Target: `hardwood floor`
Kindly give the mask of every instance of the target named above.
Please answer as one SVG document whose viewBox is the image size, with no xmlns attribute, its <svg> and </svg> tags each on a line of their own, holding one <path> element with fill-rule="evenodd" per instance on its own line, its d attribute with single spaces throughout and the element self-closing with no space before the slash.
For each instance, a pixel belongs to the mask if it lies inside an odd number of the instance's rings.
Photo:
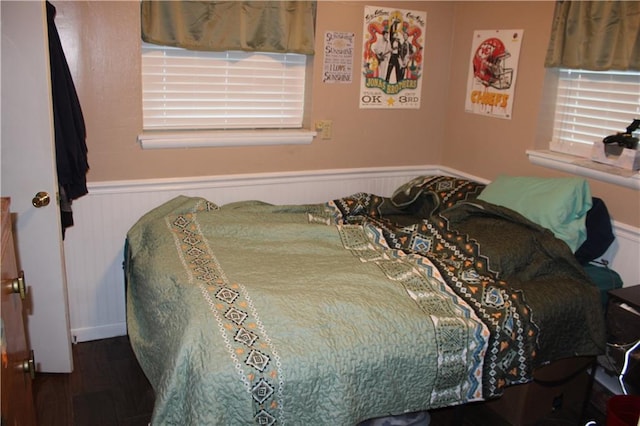
<svg viewBox="0 0 640 426">
<path fill-rule="evenodd" d="M 140 367 L 130 346 L 127 336 L 80 343 L 73 346 L 74 372 L 69 374 L 38 373 L 34 384 L 34 395 L 39 426 L 148 426 L 151 416 L 154 398 L 153 391 Z M 456 414 L 455 409 L 445 409 L 432 412 L 431 426 L 442 426 L 455 424 Z M 494 423 L 485 423 L 493 425 L 498 426 Z"/>
<path fill-rule="evenodd" d="M 153 408 L 154 394 L 133 353 L 127 335 L 102 340 L 80 343 L 73 346 L 74 372 L 70 374 L 48 374 L 38 373 L 34 385 L 34 395 L 39 426 L 148 426 Z M 481 404 L 470 404 L 459 408 L 448 408 L 431 411 L 431 426 L 508 426 L 505 422 L 487 410 L 483 409 Z M 555 419 L 550 417 L 537 425 L 541 426 L 583 424 L 566 418 L 559 411 Z"/>
<path fill-rule="evenodd" d="M 74 372 L 70 374 L 37 374 L 34 384 L 34 395 L 39 426 L 145 426 L 149 424 L 153 406 L 154 396 L 150 385 L 139 366 L 126 336 L 118 337 L 73 345 Z"/>
</svg>

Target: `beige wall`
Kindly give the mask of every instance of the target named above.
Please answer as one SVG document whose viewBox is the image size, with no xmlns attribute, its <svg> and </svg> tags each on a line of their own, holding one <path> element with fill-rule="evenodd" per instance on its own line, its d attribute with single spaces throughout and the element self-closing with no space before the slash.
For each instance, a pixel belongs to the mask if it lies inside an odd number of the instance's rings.
<svg viewBox="0 0 640 426">
<path fill-rule="evenodd" d="M 429 12 L 427 39 L 433 42 L 426 53 L 427 73 L 422 89 L 426 95 L 421 110 L 374 111 L 358 109 L 359 79 L 358 57 L 354 62 L 354 81 L 351 85 L 321 83 L 323 36 L 326 31 L 348 31 L 356 33 L 356 45 L 361 46 L 364 2 L 319 2 L 318 9 L 316 50 L 320 53 L 315 61 L 312 88 L 311 120 L 324 119 L 333 120 L 333 140 L 314 140 L 312 145 L 151 150 L 142 150 L 135 140 L 142 128 L 141 108 L 139 3 L 134 1 L 118 2 L 55 2 L 58 12 L 57 24 L 70 64 L 84 112 L 87 129 L 90 166 L 88 181 L 118 180 L 316 169 L 385 166 L 439 163 L 446 111 L 442 107 L 447 94 L 446 80 L 453 13 L 453 5 L 445 2 L 424 3 L 394 2 L 398 8 L 419 7 Z"/>
<path fill-rule="evenodd" d="M 119 180 L 316 169 L 431 164 L 443 164 L 490 180 L 500 173 L 551 176 L 563 175 L 529 164 L 525 149 L 534 148 L 545 71 L 542 66 L 553 12 L 553 1 L 520 2 L 350 1 L 318 1 L 317 36 L 310 121 L 321 119 L 333 120 L 333 140 L 315 140 L 311 145 L 153 150 L 142 150 L 135 140 L 142 128 L 139 47 L 139 7 L 136 1 L 103 1 L 75 2 L 53 1 L 59 13 L 56 21 L 78 90 L 87 125 L 90 169 L 88 180 L 92 182 Z M 356 52 L 361 48 L 364 5 L 384 5 L 427 12 L 427 24 L 424 77 L 422 84 L 422 107 L 418 110 L 377 111 L 358 109 L 359 79 L 358 55 L 354 59 L 354 80 L 351 85 L 321 83 L 323 35 L 327 31 L 348 31 L 356 33 Z M 512 121 L 464 113 L 464 101 L 472 32 L 481 29 L 524 29 Z M 591 180 L 592 193 L 605 199 L 614 219 L 640 227 L 640 197 L 638 192 Z"/>
<path fill-rule="evenodd" d="M 545 70 L 543 66 L 553 15 L 554 1 L 508 2 L 494 2 L 472 1 L 468 2 L 456 2 L 452 38 L 451 77 L 449 83 L 449 98 L 441 160 L 443 164 L 490 180 L 500 174 L 546 176 L 565 176 L 569 175 L 530 164 L 525 153 L 526 149 L 547 148 L 547 139 L 536 141 L 536 133 L 544 133 L 544 129 L 538 129 L 538 118 L 541 111 Z M 511 120 L 503 120 L 465 112 L 466 80 L 473 31 L 482 29 L 524 29 L 515 92 L 515 99 Z M 640 226 L 640 192 L 594 180 L 589 180 L 593 195 L 604 199 L 614 219 L 634 226 Z"/>
<path fill-rule="evenodd" d="M 510 174 L 537 174 L 542 172 L 529 165 L 525 150 L 533 147 L 544 75 L 543 65 L 553 16 L 554 2 L 550 1 L 532 2 L 465 2 L 455 5 L 455 25 L 452 31 L 451 77 L 449 82 L 450 100 L 447 105 L 446 138 L 443 148 L 443 162 L 452 167 L 490 179 L 501 173 Z M 484 29 L 524 29 L 513 102 L 512 119 L 507 120 L 464 112 L 472 36 L 474 31 Z"/>
</svg>

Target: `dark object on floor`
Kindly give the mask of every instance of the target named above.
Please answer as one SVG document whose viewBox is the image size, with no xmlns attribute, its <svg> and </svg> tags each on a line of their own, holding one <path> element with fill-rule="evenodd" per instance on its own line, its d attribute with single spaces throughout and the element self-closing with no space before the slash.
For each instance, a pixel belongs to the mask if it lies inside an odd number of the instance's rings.
<svg viewBox="0 0 640 426">
<path fill-rule="evenodd" d="M 610 398 L 607 405 L 607 426 L 621 426 L 636 425 L 640 415 L 640 396 L 636 395 L 617 395 Z"/>
<path fill-rule="evenodd" d="M 587 372 L 588 367 L 592 366 L 594 361 L 593 357 L 584 357 L 561 360 L 536 370 L 533 382 L 506 388 L 504 395 L 510 399 L 498 399 L 488 402 L 486 406 L 504 419 L 508 424 L 519 425 L 551 425 L 556 420 L 562 419 L 570 424 L 579 424 L 581 419 L 584 415 L 586 399 L 590 391 L 591 378 Z"/>
</svg>

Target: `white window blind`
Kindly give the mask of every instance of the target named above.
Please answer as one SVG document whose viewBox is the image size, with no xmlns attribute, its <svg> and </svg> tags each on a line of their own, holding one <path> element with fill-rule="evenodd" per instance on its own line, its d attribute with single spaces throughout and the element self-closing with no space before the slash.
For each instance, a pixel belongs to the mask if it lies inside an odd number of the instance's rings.
<svg viewBox="0 0 640 426">
<path fill-rule="evenodd" d="M 605 136 L 625 131 L 634 119 L 640 118 L 640 71 L 611 71 L 601 72 L 580 70 L 560 69 L 559 76 L 553 134 L 553 138 L 550 146 L 551 150 L 582 156 L 589 157 L 593 143 L 602 141 Z"/>
<path fill-rule="evenodd" d="M 143 120 L 144 130 L 266 129 L 289 129 L 302 127 L 304 107 L 306 56 L 299 54 L 277 54 L 233 51 L 221 52 L 203 52 L 143 43 L 142 50 Z"/>
</svg>

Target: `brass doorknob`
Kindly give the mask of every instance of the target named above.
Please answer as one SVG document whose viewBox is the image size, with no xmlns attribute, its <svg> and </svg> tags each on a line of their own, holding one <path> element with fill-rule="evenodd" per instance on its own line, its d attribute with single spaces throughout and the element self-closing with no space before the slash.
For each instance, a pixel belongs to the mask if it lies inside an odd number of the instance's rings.
<svg viewBox="0 0 640 426">
<path fill-rule="evenodd" d="M 25 282 L 24 271 L 20 271 L 18 277 L 11 280 L 6 280 L 11 282 L 9 284 L 11 292 L 20 294 L 21 299 L 26 299 L 26 291 L 27 293 Z"/>
<path fill-rule="evenodd" d="M 50 197 L 48 193 L 46 192 L 40 191 L 42 192 L 38 192 L 32 200 L 32 203 L 34 207 L 39 208 L 47 206 L 50 202 Z"/>
<path fill-rule="evenodd" d="M 26 360 L 21 363 L 19 367 L 24 373 L 29 375 L 32 380 L 34 380 L 36 376 L 36 370 L 34 352 L 35 351 L 31 350 L 29 355 L 30 355 L 29 359 Z"/>
</svg>

